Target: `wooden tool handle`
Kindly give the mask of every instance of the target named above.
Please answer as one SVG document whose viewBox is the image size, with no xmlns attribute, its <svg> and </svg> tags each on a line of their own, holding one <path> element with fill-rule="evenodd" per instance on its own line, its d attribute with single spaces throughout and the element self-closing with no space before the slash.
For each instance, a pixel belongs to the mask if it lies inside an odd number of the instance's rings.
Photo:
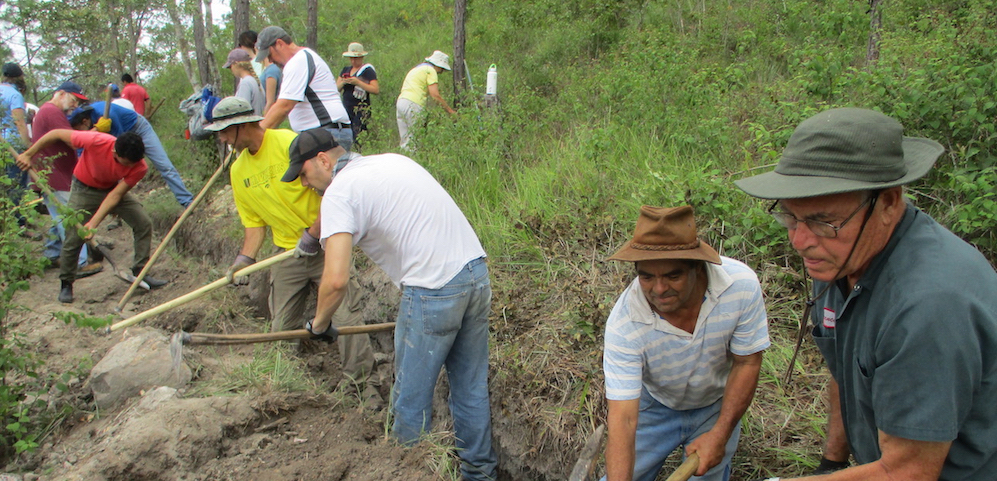
<svg viewBox="0 0 997 481">
<path fill-rule="evenodd" d="M 267 333 L 229 334 L 189 333 L 182 337 L 184 344 L 245 344 L 286 340 L 307 339 L 312 337 L 311 333 L 304 329 Z M 394 329 L 396 323 L 388 323 L 354 326 L 346 326 L 337 328 L 339 335 L 350 335 L 384 331 Z"/>
<path fill-rule="evenodd" d="M 673 472 L 674 473 L 665 480 L 668 481 L 687 481 L 693 476 L 699 467 L 700 461 L 697 453 L 693 453 Z"/>
</svg>

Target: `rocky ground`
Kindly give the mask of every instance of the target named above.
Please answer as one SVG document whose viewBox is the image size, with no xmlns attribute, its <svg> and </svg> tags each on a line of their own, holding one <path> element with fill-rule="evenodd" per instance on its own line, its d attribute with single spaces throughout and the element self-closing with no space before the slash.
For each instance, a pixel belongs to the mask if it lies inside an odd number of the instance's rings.
<svg viewBox="0 0 997 481">
<path fill-rule="evenodd" d="M 399 480 L 447 479 L 455 467 L 447 421 L 443 415 L 431 440 L 409 450 L 396 445 L 386 436 L 390 423 L 387 410 L 365 407 L 347 386 L 340 387 L 338 352 L 331 345 L 312 345 L 303 352 L 287 346 L 280 348 L 273 345 L 185 346 L 181 358 L 193 371 L 193 381 L 177 389 L 151 387 L 110 411 L 96 408 L 86 371 L 71 380 L 70 391 L 59 399 L 75 408 L 73 414 L 52 431 L 36 452 L 19 456 L 3 470 L 13 479 L 72 480 Z M 68 305 L 58 303 L 58 271 L 50 268 L 14 300 L 20 308 L 7 319 L 13 331 L 22 333 L 45 361 L 44 372 L 77 372 L 81 366 L 94 366 L 118 343 L 145 330 L 159 330 L 167 337 L 178 331 L 225 333 L 261 332 L 265 329 L 267 273 L 257 274 L 247 288 L 226 286 L 199 299 L 131 327 L 106 335 L 64 322 L 67 313 L 95 317 L 111 315 L 129 286 L 115 276 L 106 262 L 104 272 L 75 282 L 76 302 Z M 137 293 L 114 322 L 180 296 L 222 277 L 235 246 L 239 238 L 219 239 L 218 232 L 239 232 L 228 193 L 221 193 L 182 229 L 174 247 L 158 261 L 152 275 L 171 281 L 165 288 Z M 377 268 L 364 270 L 361 282 L 367 290 L 366 323 L 390 322 L 397 292 Z M 109 231 L 105 224 L 96 235 L 101 243 L 115 246 L 111 252 L 120 268 L 131 265 L 131 232 L 127 226 Z M 379 361 L 379 374 L 383 379 L 382 394 L 387 400 L 391 377 L 391 332 L 372 334 Z M 276 376 L 298 373 L 306 387 L 281 388 L 283 379 L 265 379 L 268 369 Z M 176 216 L 157 221 L 155 247 Z M 253 369 L 262 357 L 275 365 Z M 247 371 L 261 376 L 256 380 L 245 380 Z"/>
</svg>

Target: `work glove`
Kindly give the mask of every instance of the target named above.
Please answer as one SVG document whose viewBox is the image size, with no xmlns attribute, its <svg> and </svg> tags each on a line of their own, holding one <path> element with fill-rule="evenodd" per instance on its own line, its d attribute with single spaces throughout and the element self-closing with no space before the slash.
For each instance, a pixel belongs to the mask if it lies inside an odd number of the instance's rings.
<svg viewBox="0 0 997 481">
<path fill-rule="evenodd" d="M 849 467 L 849 461 L 834 461 L 830 460 L 823 456 L 819 464 L 809 475 L 820 475 L 829 474 Z"/>
<path fill-rule="evenodd" d="M 236 285 L 247 285 L 249 282 L 249 275 L 235 275 L 236 272 L 250 265 L 254 264 L 256 260 L 248 256 L 241 254 L 240 253 L 228 270 L 225 275 L 231 284 Z"/>
<path fill-rule="evenodd" d="M 311 257 L 316 255 L 320 249 L 320 244 L 319 239 L 315 238 L 309 233 L 307 228 L 305 228 L 294 250 L 293 256 L 296 258 L 305 257 Z"/>
<path fill-rule="evenodd" d="M 96 122 L 95 126 L 97 131 L 105 133 L 109 133 L 111 129 L 112 122 L 110 118 L 106 117 L 102 117 Z"/>
<path fill-rule="evenodd" d="M 330 323 L 326 330 L 322 332 L 317 332 L 313 330 L 312 325 L 313 319 L 308 319 L 305 324 L 305 329 L 312 334 L 311 340 L 317 340 L 329 343 L 332 343 L 336 341 L 338 337 L 338 330 Z"/>
</svg>

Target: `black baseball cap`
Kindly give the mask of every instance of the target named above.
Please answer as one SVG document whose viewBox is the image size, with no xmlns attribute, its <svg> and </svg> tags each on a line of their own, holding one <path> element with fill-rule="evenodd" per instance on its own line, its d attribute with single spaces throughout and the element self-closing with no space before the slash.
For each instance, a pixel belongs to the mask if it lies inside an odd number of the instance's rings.
<svg viewBox="0 0 997 481">
<path fill-rule="evenodd" d="M 288 169 L 282 178 L 282 182 L 292 182 L 298 179 L 302 167 L 305 162 L 315 157 L 321 152 L 327 152 L 339 146 L 329 131 L 324 128 L 319 127 L 300 132 L 298 136 L 293 140 L 289 148 L 289 152 L 290 164 Z"/>
<path fill-rule="evenodd" d="M 2 75 L 9 78 L 23 77 L 23 71 L 18 64 L 12 62 L 8 62 L 3 64 L 2 69 Z"/>
</svg>

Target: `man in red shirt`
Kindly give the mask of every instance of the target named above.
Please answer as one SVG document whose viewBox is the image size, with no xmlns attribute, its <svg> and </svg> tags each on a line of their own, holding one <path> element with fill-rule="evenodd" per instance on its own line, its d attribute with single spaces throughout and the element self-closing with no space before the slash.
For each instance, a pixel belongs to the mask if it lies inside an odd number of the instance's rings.
<svg viewBox="0 0 997 481">
<path fill-rule="evenodd" d="M 30 164 L 30 160 L 39 150 L 56 142 L 62 142 L 82 151 L 73 173 L 72 188 L 68 204 L 71 209 L 85 211 L 84 218 L 89 218 L 83 226 L 88 239 L 108 214 L 116 214 L 132 228 L 134 247 L 133 273 L 137 275 L 149 260 L 152 236 L 152 222 L 138 198 L 129 192 L 145 175 L 148 168 L 143 158 L 145 148 L 141 137 L 133 132 L 127 132 L 117 137 L 99 132 L 59 129 L 48 132 L 17 158 L 17 163 L 23 167 Z M 73 303 L 73 283 L 76 278 L 76 259 L 86 239 L 78 235 L 66 235 L 61 254 L 60 278 L 61 286 L 58 298 L 61 303 Z M 152 287 L 161 287 L 167 282 L 146 276 L 144 280 Z"/>
<path fill-rule="evenodd" d="M 150 99 L 145 89 L 139 85 L 135 83 L 133 78 L 130 74 L 126 73 L 120 78 L 124 85 L 121 91 L 121 97 L 127 99 L 133 104 L 135 112 L 144 117 L 147 103 Z"/>
</svg>

